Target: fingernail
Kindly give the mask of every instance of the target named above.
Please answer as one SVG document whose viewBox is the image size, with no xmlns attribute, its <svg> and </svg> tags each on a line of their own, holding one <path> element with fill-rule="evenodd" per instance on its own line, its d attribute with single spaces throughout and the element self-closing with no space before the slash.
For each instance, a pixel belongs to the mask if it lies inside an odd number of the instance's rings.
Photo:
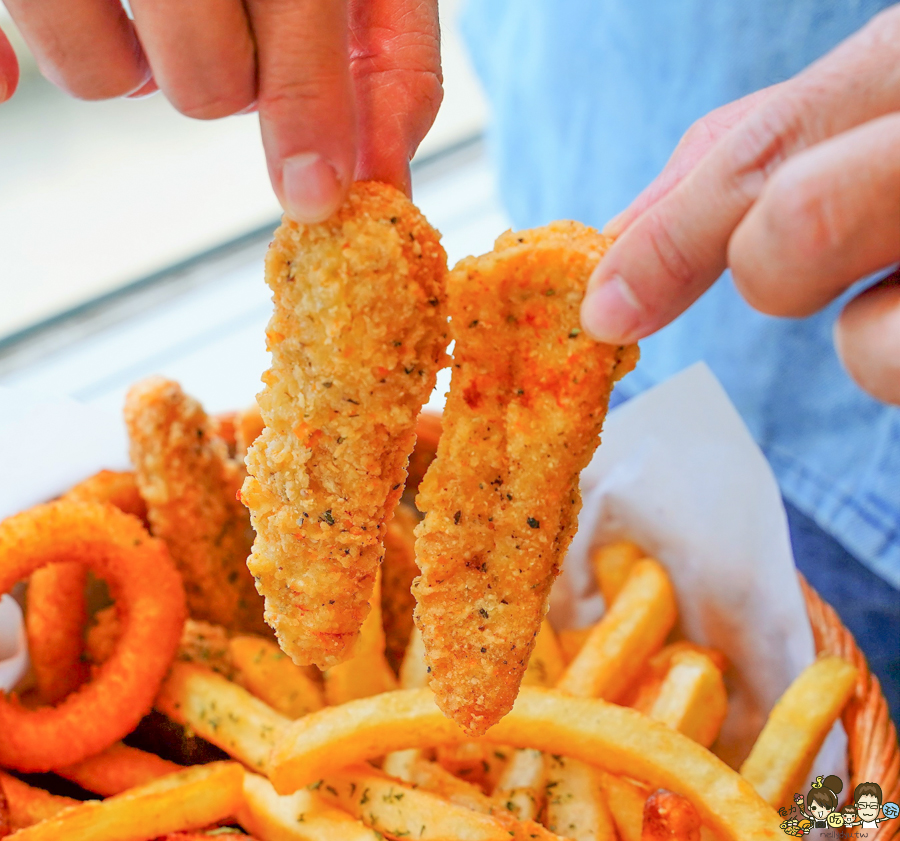
<svg viewBox="0 0 900 841">
<path fill-rule="evenodd" d="M 333 214 L 339 205 L 341 198 L 341 185 L 335 169 L 317 153 L 305 153 L 286 159 L 283 165 L 282 178 L 285 212 L 295 221 L 309 224 L 323 221 Z"/>
<path fill-rule="evenodd" d="M 644 310 L 631 288 L 620 275 L 616 274 L 600 284 L 589 288 L 582 304 L 581 318 L 584 329 L 593 339 L 613 344 L 623 344 L 635 341 L 644 316 Z"/>
</svg>

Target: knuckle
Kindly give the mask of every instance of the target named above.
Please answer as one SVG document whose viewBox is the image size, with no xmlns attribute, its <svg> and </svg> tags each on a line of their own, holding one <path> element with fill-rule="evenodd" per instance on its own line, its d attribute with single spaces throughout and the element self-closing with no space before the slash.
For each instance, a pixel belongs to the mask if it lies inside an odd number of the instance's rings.
<svg viewBox="0 0 900 841">
<path fill-rule="evenodd" d="M 728 161 L 726 170 L 729 174 L 730 188 L 752 201 L 759 196 L 768 178 L 797 148 L 803 145 L 807 132 L 805 116 L 807 95 L 801 88 L 788 94 L 776 96 L 748 118 L 727 146 Z"/>
<path fill-rule="evenodd" d="M 235 114 L 245 109 L 254 101 L 255 97 L 252 91 L 234 90 L 214 92 L 203 92 L 199 95 L 190 95 L 184 94 L 172 98 L 173 104 L 180 113 L 192 119 L 205 120 L 212 120 Z"/>
<path fill-rule="evenodd" d="M 677 240 L 671 233 L 663 218 L 658 213 L 650 212 L 645 222 L 647 226 L 646 230 L 647 240 L 649 246 L 666 275 L 674 282 L 679 290 L 685 290 L 692 286 L 696 274 L 691 260 Z"/>
</svg>

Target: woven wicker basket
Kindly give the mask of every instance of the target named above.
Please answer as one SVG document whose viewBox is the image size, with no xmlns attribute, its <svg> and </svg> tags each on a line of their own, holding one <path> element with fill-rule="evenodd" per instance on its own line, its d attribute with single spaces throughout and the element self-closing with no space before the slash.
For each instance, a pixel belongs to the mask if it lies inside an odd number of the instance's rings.
<svg viewBox="0 0 900 841">
<path fill-rule="evenodd" d="M 885 802 L 900 802 L 900 748 L 896 730 L 878 680 L 870 671 L 866 660 L 850 632 L 844 626 L 836 613 L 801 576 L 801 583 L 818 653 L 838 656 L 854 664 L 858 670 L 858 678 L 854 693 L 843 712 L 842 721 L 848 737 L 850 783 L 848 787 L 850 794 L 858 783 L 869 781 L 881 784 Z M 889 841 L 900 838 L 900 819 L 886 821 L 870 837 L 879 841 Z"/>
</svg>

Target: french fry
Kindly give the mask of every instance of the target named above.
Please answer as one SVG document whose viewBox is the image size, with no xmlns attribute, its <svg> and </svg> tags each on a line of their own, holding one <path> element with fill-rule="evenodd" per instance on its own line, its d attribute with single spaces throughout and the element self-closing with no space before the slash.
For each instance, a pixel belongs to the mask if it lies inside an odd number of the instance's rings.
<svg viewBox="0 0 900 841">
<path fill-rule="evenodd" d="M 325 696 L 328 703 L 334 705 L 396 689 L 399 684 L 385 657 L 385 637 L 382 625 L 381 598 L 381 571 L 377 575 L 371 599 L 371 608 L 363 623 L 351 658 L 325 671 Z"/>
<path fill-rule="evenodd" d="M 546 770 L 546 816 L 544 822 L 548 829 L 573 841 L 617 841 L 616 829 L 600 784 L 598 771 L 591 766 L 570 758 L 549 754 L 545 756 Z"/>
<path fill-rule="evenodd" d="M 545 617 L 535 641 L 535 645 L 528 663 L 522 682 L 522 686 L 536 686 L 551 687 L 555 685 L 565 670 L 566 663 L 555 633 Z"/>
<path fill-rule="evenodd" d="M 701 824 L 699 816 L 691 803 L 680 795 L 661 789 L 652 793 L 646 801 L 643 812 L 642 841 L 701 841 Z"/>
<path fill-rule="evenodd" d="M 327 801 L 336 805 L 390 839 L 416 838 L 425 841 L 446 841 L 450 839 L 466 839 L 470 841 L 518 841 L 554 837 L 537 825 L 520 823 L 509 816 L 505 818 L 483 814 L 447 801 L 441 797 L 390 778 L 365 765 L 357 765 L 327 776 L 312 787 Z"/>
<path fill-rule="evenodd" d="M 648 660 L 641 674 L 623 694 L 619 701 L 623 705 L 632 707 L 648 715 L 656 699 L 663 682 L 677 657 L 683 652 L 695 652 L 703 655 L 710 659 L 719 672 L 724 674 L 728 666 L 727 660 L 721 652 L 714 648 L 702 646 L 683 639 L 665 646 Z"/>
<path fill-rule="evenodd" d="M 728 841 L 779 838 L 781 821 L 776 812 L 761 799 L 750 784 L 704 748 L 662 724 L 650 720 L 635 711 L 599 700 L 568 697 L 553 691 L 524 686 L 512 711 L 488 732 L 489 741 L 565 755 L 641 781 L 654 788 L 663 787 L 685 796 L 695 805 L 703 821 Z M 397 750 L 434 747 L 465 740 L 462 730 L 439 711 L 429 690 L 403 690 L 324 709 L 291 723 L 273 751 L 269 775 L 276 789 L 286 794 L 342 768 Z"/>
<path fill-rule="evenodd" d="M 499 777 L 493 793 L 496 799 L 507 804 L 507 808 L 520 818 L 535 820 L 543 807 L 545 778 L 544 760 L 540 752 L 526 749 L 514 751 Z M 545 619 L 537 638 L 523 681 L 523 685 L 553 686 L 564 671 L 565 663 L 561 649 L 549 622 Z"/>
<path fill-rule="evenodd" d="M 414 530 L 418 520 L 414 510 L 402 501 L 397 507 L 393 518 L 387 526 L 384 539 L 385 554 L 382 564 L 382 587 L 381 604 L 385 641 L 385 655 L 392 670 L 398 672 L 414 626 L 413 615 L 415 600 L 411 590 L 412 582 L 419 572 L 415 559 L 415 541 Z"/>
<path fill-rule="evenodd" d="M 593 630 L 593 626 L 575 629 L 563 629 L 557 633 L 557 637 L 565 662 L 567 665 L 574 660 Z"/>
<path fill-rule="evenodd" d="M 635 563 L 623 588 L 603 618 L 596 624 L 581 650 L 570 664 L 557 685 L 560 692 L 583 697 L 597 697 L 616 702 L 639 673 L 648 657 L 660 648 L 675 622 L 677 614 L 673 588 L 663 567 L 653 559 L 645 558 Z"/>
<path fill-rule="evenodd" d="M 401 689 L 418 689 L 427 687 L 428 681 L 428 669 L 425 659 L 424 641 L 418 627 L 413 627 L 400 668 L 399 679 Z M 390 753 L 386 756 L 383 767 L 386 773 L 406 781 L 411 773 L 410 766 L 413 761 L 422 756 L 422 752 L 414 749 Z"/>
<path fill-rule="evenodd" d="M 612 605 L 623 586 L 635 564 L 647 555 L 641 548 L 631 541 L 625 540 L 593 548 L 590 553 L 590 563 L 593 569 L 598 586 L 608 610 Z"/>
<path fill-rule="evenodd" d="M 176 662 L 162 686 L 156 701 L 156 709 L 180 724 L 185 725 L 208 741 L 216 745 L 251 769 L 264 771 L 272 748 L 290 721 L 253 696 L 245 689 L 204 667 L 193 664 Z"/>
<path fill-rule="evenodd" d="M 450 773 L 437 763 L 423 758 L 417 752 L 404 770 L 406 775 L 401 779 L 422 790 L 439 796 L 450 802 L 484 814 L 491 814 L 504 808 L 494 799 L 488 796 L 477 786 Z M 383 770 L 390 776 L 394 776 L 385 766 Z"/>
<path fill-rule="evenodd" d="M 77 784 L 86 790 L 105 797 L 120 794 L 128 789 L 144 785 L 160 777 L 179 771 L 183 767 L 151 753 L 131 747 L 119 742 L 102 752 L 79 763 L 55 770 L 56 774 Z"/>
<path fill-rule="evenodd" d="M 515 751 L 511 748 L 501 745 L 472 740 L 457 744 L 438 747 L 436 757 L 439 764 L 450 773 L 478 786 L 486 793 L 493 791 L 508 760 Z"/>
<path fill-rule="evenodd" d="M 721 671 L 707 655 L 695 651 L 683 650 L 676 655 L 669 670 L 649 711 L 650 717 L 667 725 L 706 747 L 714 742 L 727 714 L 728 704 L 727 694 Z"/>
<path fill-rule="evenodd" d="M 344 811 L 329 805 L 314 793 L 304 789 L 287 796 L 278 795 L 268 780 L 262 776 L 247 772 L 244 779 L 244 802 L 237 815 L 238 823 L 259 841 L 379 841 L 379 834 L 352 817 Z"/>
<path fill-rule="evenodd" d="M 69 807 L 78 805 L 79 801 L 68 797 L 54 795 L 40 788 L 32 786 L 0 770 L 0 787 L 6 800 L 11 830 L 16 831 L 50 819 Z"/>
<path fill-rule="evenodd" d="M 309 677 L 306 668 L 298 666 L 272 641 L 258 636 L 236 636 L 228 641 L 228 652 L 235 674 L 235 681 L 278 712 L 287 717 L 293 719 L 322 708 L 325 704 L 321 686 Z"/>
<path fill-rule="evenodd" d="M 601 771 L 598 776 L 621 841 L 641 841 L 644 805 L 649 795 L 648 789 L 631 780 Z"/>
<path fill-rule="evenodd" d="M 803 671 L 792 683 L 774 706 L 763 729 L 740 770 L 741 775 L 754 786 L 764 800 L 776 808 L 790 801 L 794 792 L 802 789 L 813 761 L 830 729 L 852 694 L 857 676 L 857 668 L 837 657 L 821 657 Z"/>
<path fill-rule="evenodd" d="M 425 650 L 422 635 L 418 628 L 413 628 L 400 669 L 399 678 L 400 689 L 417 689 L 426 687 L 428 683 L 428 669 L 425 659 Z"/>
<path fill-rule="evenodd" d="M 544 756 L 541 751 L 532 749 L 517 749 L 513 755 L 501 775 L 493 794 L 494 798 L 521 820 L 536 820 L 544 807 L 545 799 L 545 767 Z"/>
<path fill-rule="evenodd" d="M 188 768 L 102 801 L 88 801 L 72 807 L 47 820 L 20 831 L 14 837 L 18 841 L 142 841 L 182 830 L 198 829 L 235 815 L 243 802 L 243 770 L 239 764 L 231 762 L 218 762 Z"/>
</svg>

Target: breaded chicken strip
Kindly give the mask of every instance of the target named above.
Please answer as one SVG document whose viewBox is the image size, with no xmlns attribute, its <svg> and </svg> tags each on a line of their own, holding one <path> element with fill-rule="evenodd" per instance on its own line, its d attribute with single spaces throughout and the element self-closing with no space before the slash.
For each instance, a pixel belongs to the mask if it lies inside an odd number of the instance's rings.
<svg viewBox="0 0 900 841">
<path fill-rule="evenodd" d="M 619 347 L 593 342 L 579 328 L 579 310 L 589 276 L 612 240 L 575 222 L 558 222 L 544 228 L 501 235 L 490 254 L 461 261 L 448 277 L 448 306 L 455 345 L 452 378 L 437 455 L 422 483 L 416 506 L 427 515 L 417 529 L 416 558 L 422 573 L 413 587 L 417 599 L 416 622 L 422 632 L 431 673 L 430 682 L 442 710 L 472 735 L 481 735 L 512 708 L 545 612 L 549 591 L 577 525 L 580 506 L 579 475 L 596 448 L 614 381 L 633 368 L 637 358 L 637 346 Z"/>
<path fill-rule="evenodd" d="M 281 647 L 299 664 L 314 663 L 324 669 L 347 659 L 366 614 L 383 548 L 381 540 L 406 480 L 406 464 L 415 440 L 416 417 L 433 388 L 437 371 L 445 365 L 448 329 L 442 307 L 447 260 L 437 233 L 399 190 L 372 181 L 354 184 L 347 202 L 328 221 L 310 226 L 286 219 L 277 231 L 266 260 L 266 279 L 274 294 L 275 311 L 266 334 L 273 361 L 257 399 L 266 428 L 247 453 L 248 477 L 241 492 L 257 533 L 249 565 L 266 600 L 266 619 L 276 631 Z"/>
<path fill-rule="evenodd" d="M 130 452 L 141 494 L 146 504 L 152 533 L 165 541 L 184 580 L 190 616 L 236 630 L 264 632 L 263 604 L 245 564 L 253 539 L 247 512 L 236 497 L 243 470 L 227 457 L 226 443 L 212 436 L 212 423 L 198 402 L 185 394 L 177 383 L 155 376 L 134 385 L 127 395 L 124 412 L 130 439 Z"/>
</svg>

